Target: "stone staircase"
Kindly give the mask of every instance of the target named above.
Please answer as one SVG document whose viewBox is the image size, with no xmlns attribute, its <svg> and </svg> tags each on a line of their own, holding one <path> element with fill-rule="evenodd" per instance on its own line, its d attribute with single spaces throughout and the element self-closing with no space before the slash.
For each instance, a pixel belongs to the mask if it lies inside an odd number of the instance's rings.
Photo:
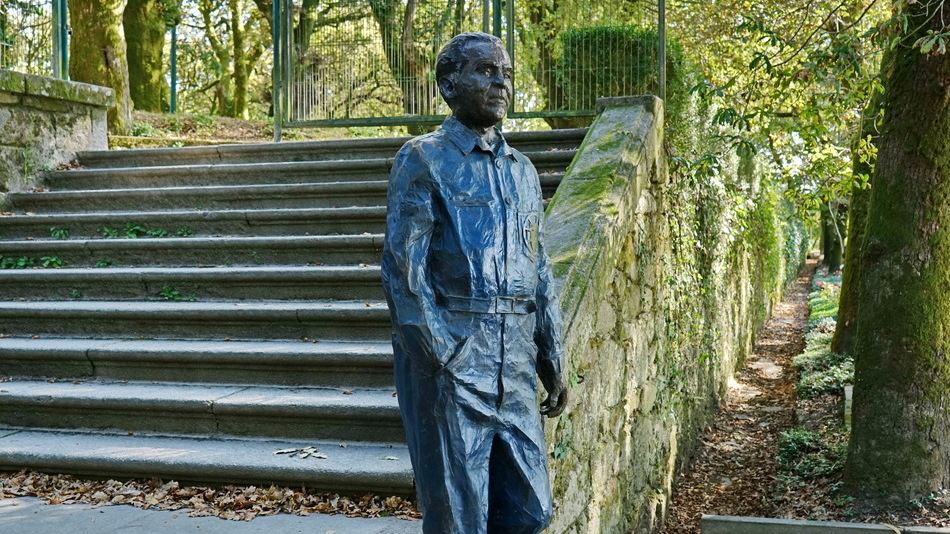
<svg viewBox="0 0 950 534">
<path fill-rule="evenodd" d="M 344 492 L 411 493 L 413 481 L 392 380 L 389 315 L 382 292 L 379 264 L 385 221 L 386 184 L 392 158 L 406 138 L 396 138 L 82 153 L 78 169 L 48 173 L 44 191 L 8 194 L 0 229 L 0 361 L 0 470 L 32 469 L 109 477 L 158 477 L 197 482 L 275 483 Z M 586 130 L 509 133 L 509 143 L 526 153 L 538 167 L 546 195 L 552 195 Z M 303 459 L 274 451 L 315 446 L 321 454 Z"/>
</svg>

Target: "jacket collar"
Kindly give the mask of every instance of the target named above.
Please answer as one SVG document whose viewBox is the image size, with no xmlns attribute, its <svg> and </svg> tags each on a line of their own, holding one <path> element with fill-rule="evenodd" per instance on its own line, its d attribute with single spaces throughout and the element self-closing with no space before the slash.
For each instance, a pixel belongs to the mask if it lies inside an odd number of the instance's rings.
<svg viewBox="0 0 950 534">
<path fill-rule="evenodd" d="M 496 127 L 494 127 L 498 137 L 494 146 L 490 146 L 474 131 L 466 126 L 453 116 L 449 116 L 442 123 L 441 128 L 452 142 L 467 156 L 476 146 L 484 152 L 491 152 L 498 156 L 505 156 L 513 158 L 514 156 L 501 131 Z"/>
</svg>

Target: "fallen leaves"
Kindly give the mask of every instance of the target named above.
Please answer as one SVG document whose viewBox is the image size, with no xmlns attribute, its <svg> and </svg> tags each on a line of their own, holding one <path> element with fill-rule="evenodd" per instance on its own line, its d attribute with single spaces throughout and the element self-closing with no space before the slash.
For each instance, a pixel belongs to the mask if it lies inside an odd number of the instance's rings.
<svg viewBox="0 0 950 534">
<path fill-rule="evenodd" d="M 51 504 L 131 505 L 142 509 L 171 510 L 187 510 L 190 517 L 215 516 L 223 519 L 247 521 L 255 517 L 287 513 L 304 516 L 316 513 L 341 514 L 351 517 L 372 517 L 393 516 L 405 519 L 417 519 L 421 516 L 410 500 L 397 496 L 383 497 L 369 494 L 361 496 L 346 496 L 334 493 L 321 493 L 285 487 L 228 486 L 220 487 L 196 486 L 182 486 L 176 481 L 163 482 L 158 479 L 147 481 L 136 480 L 124 481 L 110 480 L 104 481 L 79 479 L 68 475 L 46 474 L 24 470 L 14 474 L 0 475 L 0 499 L 19 496 L 36 496 Z M 314 449 L 307 457 L 320 453 Z"/>
</svg>

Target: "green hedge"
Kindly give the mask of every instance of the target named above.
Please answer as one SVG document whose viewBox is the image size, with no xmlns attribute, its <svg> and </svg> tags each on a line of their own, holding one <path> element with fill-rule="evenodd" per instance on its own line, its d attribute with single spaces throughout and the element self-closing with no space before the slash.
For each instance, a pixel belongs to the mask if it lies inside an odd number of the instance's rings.
<svg viewBox="0 0 950 534">
<path fill-rule="evenodd" d="M 656 30 L 630 25 L 594 25 L 568 30 L 560 34 L 561 55 L 556 65 L 556 78 L 565 98 L 564 103 L 567 109 L 582 110 L 593 110 L 597 98 L 607 96 L 628 96 L 658 92 L 657 46 L 658 36 Z M 676 41 L 669 41 L 667 48 L 667 94 L 685 96 L 689 89 L 682 75 L 683 55 L 681 46 Z M 668 120 L 671 111 L 667 109 Z"/>
</svg>

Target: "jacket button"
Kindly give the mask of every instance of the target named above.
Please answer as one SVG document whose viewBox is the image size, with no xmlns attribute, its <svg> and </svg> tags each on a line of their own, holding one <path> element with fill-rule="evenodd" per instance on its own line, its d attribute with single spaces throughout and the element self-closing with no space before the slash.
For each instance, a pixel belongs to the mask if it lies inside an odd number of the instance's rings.
<svg viewBox="0 0 950 534">
<path fill-rule="evenodd" d="M 497 168 L 501 168 L 503 163 L 501 159 L 499 158 L 498 157 L 495 161 L 495 164 Z"/>
</svg>

